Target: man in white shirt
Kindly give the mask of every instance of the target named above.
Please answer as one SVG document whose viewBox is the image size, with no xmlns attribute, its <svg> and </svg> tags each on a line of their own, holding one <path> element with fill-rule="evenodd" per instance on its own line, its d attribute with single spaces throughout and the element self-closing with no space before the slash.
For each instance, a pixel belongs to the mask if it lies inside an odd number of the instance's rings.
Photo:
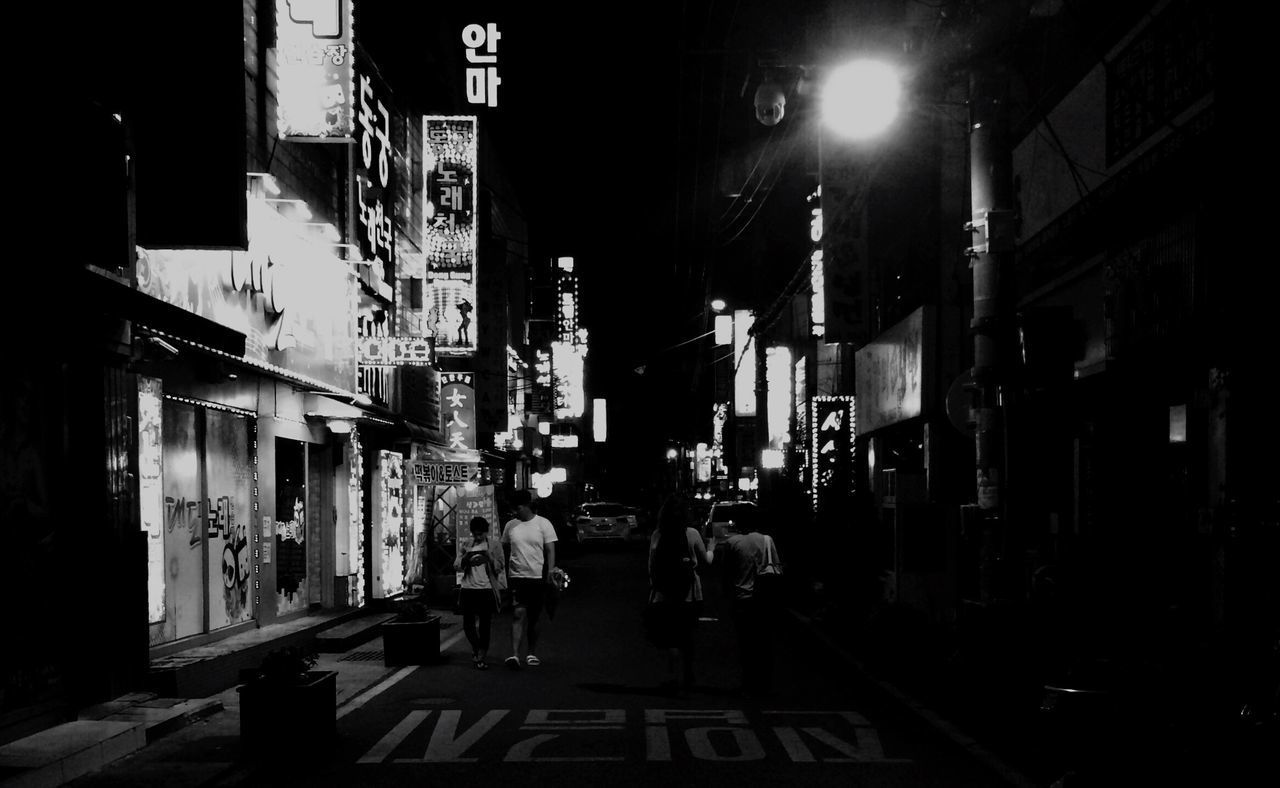
<svg viewBox="0 0 1280 788">
<path fill-rule="evenodd" d="M 555 564 L 555 543 L 557 539 L 553 526 L 546 518 L 536 515 L 531 508 L 532 497 L 528 490 L 516 490 L 512 500 L 516 507 L 516 516 L 505 524 L 501 539 L 507 559 L 506 563 L 508 579 L 513 601 L 512 646 L 513 655 L 504 661 L 509 668 L 520 668 L 520 653 L 522 641 L 527 641 L 525 664 L 535 666 L 541 663 L 535 652 L 538 636 L 536 626 L 543 607 L 546 593 Z"/>
</svg>

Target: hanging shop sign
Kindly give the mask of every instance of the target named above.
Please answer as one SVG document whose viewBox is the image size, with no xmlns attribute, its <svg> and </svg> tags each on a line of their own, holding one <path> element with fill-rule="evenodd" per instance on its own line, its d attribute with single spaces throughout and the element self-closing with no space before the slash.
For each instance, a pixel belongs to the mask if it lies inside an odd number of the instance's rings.
<svg viewBox="0 0 1280 788">
<path fill-rule="evenodd" d="M 446 354 L 473 354 L 476 347 L 471 315 L 475 308 L 477 166 L 477 124 L 475 116 L 424 116 L 423 138 L 424 206 L 423 241 L 430 284 L 428 326 L 434 335 L 436 351 Z"/>
<path fill-rule="evenodd" d="M 574 418 L 581 418 L 585 411 L 585 358 L 587 354 L 587 345 L 561 341 L 552 342 L 552 359 L 554 414 L 557 419 Z"/>
<path fill-rule="evenodd" d="M 855 393 L 858 399 L 858 433 L 865 435 L 874 430 L 922 415 L 927 372 L 926 355 L 932 345 L 933 312 L 929 307 L 923 306 L 855 352 Z"/>
<path fill-rule="evenodd" d="M 416 484 L 433 485 L 463 485 L 479 476 L 479 463 L 421 460 L 414 460 L 408 464 L 408 475 L 411 481 Z"/>
<path fill-rule="evenodd" d="M 353 0 L 276 0 L 277 76 L 277 123 L 279 137 L 296 141 L 349 142 L 353 131 L 353 68 L 354 52 L 353 29 Z"/>
<path fill-rule="evenodd" d="M 480 104 L 496 108 L 498 100 L 498 86 L 503 82 L 498 74 L 498 43 L 502 36 L 495 23 L 482 24 L 469 24 L 463 29 L 461 37 L 466 48 L 465 53 L 468 66 L 465 70 L 467 102 L 473 104 Z"/>
<path fill-rule="evenodd" d="M 362 366 L 399 366 L 410 365 L 419 366 L 432 364 L 433 357 L 430 337 L 407 336 L 391 337 L 383 337 L 361 336 L 357 342 L 357 363 Z"/>
<path fill-rule="evenodd" d="M 820 317 L 824 338 L 829 342 L 850 342 L 857 346 L 866 342 L 870 333 L 870 316 L 868 304 L 868 255 L 865 222 L 865 199 L 869 181 L 866 154 L 849 145 L 843 145 L 828 136 L 824 129 L 821 141 L 819 208 L 822 216 L 820 250 L 821 275 L 817 286 L 823 294 L 821 308 L 813 319 Z"/>
<path fill-rule="evenodd" d="M 449 449 L 467 450 L 476 448 L 474 373 L 441 373 L 441 415 L 444 433 Z"/>
<path fill-rule="evenodd" d="M 855 399 L 850 396 L 817 396 L 811 400 L 811 420 L 810 431 L 812 443 L 811 450 L 813 473 L 811 487 L 812 503 L 816 512 L 829 497 L 842 497 L 853 490 L 853 452 L 856 434 L 855 423 Z"/>
<path fill-rule="evenodd" d="M 766 349 L 766 383 L 767 387 L 766 408 L 768 438 L 771 449 L 779 449 L 790 440 L 790 422 L 793 403 L 791 350 L 786 346 L 774 346 Z"/>
<path fill-rule="evenodd" d="M 392 221 L 395 209 L 395 192 L 392 186 L 393 161 L 394 153 L 391 142 L 392 109 L 389 103 L 389 90 L 371 73 L 373 69 L 363 62 L 355 69 L 358 88 L 356 107 L 357 111 L 356 144 L 359 154 L 356 160 L 356 216 L 361 228 L 357 233 L 357 244 L 363 260 L 377 262 L 384 271 L 394 271 L 395 249 Z"/>
</svg>

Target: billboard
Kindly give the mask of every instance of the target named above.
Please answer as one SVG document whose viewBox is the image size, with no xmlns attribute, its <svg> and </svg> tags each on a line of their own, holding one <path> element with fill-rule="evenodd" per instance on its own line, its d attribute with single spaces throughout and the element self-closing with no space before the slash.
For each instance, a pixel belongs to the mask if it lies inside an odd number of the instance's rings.
<svg viewBox="0 0 1280 788">
<path fill-rule="evenodd" d="M 477 120 L 475 116 L 423 116 L 424 219 L 422 236 L 430 288 L 427 329 L 434 337 L 437 352 L 446 355 L 470 355 L 476 351 L 476 332 L 470 328 L 476 299 L 477 226 Z"/>
<path fill-rule="evenodd" d="M 296 141 L 349 142 L 353 134 L 354 81 L 353 0 L 276 0 L 277 66 L 277 133 L 282 138 Z"/>
</svg>

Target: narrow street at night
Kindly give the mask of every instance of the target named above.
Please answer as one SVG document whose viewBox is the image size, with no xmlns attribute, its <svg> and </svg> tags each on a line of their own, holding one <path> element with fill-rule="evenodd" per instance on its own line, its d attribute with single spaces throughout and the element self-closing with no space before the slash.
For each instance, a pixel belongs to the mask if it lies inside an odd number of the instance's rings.
<svg viewBox="0 0 1280 788">
<path fill-rule="evenodd" d="M 332 746 L 300 751 L 297 757 L 259 767 L 241 762 L 235 709 L 231 707 L 150 749 L 73 783 L 77 788 L 178 785 L 393 785 L 430 783 L 466 786 L 505 784 L 626 786 L 732 784 L 971 786 L 1002 784 L 998 777 L 924 726 L 884 707 L 831 649 L 790 616 L 780 615 L 772 639 L 777 649 L 775 690 L 767 699 L 747 699 L 737 690 L 741 677 L 726 599 L 714 589 L 719 576 L 709 575 L 707 604 L 697 630 L 697 679 L 692 691 L 678 695 L 664 688 L 665 654 L 646 642 L 639 622 L 648 586 L 644 571 L 645 544 L 634 540 L 627 545 L 592 545 L 562 563 L 573 582 L 553 621 L 543 623 L 542 665 L 512 670 L 501 666 L 510 642 L 509 615 L 495 619 L 492 667 L 483 673 L 472 665 L 465 639 L 454 638 L 442 664 L 385 670 L 382 678 L 339 710 L 338 738 Z M 357 656 L 379 651 L 380 640 L 354 649 Z"/>
<path fill-rule="evenodd" d="M 1261 96 L 1264 66 L 1233 67 L 1249 22 L 1234 5 L 1201 0 L 665 0 L 607 6 L 519 1 L 251 0 L 214 3 L 37 3 L 35 33 L 20 30 L 20 117 L 14 263 L 6 268 L 8 351 L 0 394 L 0 537 L 8 580 L 0 658 L 0 788 L 179 786 L 757 785 L 982 786 L 1280 785 L 1280 411 L 1273 392 L 1275 266 L 1259 260 L 1262 156 L 1222 86 Z"/>
</svg>

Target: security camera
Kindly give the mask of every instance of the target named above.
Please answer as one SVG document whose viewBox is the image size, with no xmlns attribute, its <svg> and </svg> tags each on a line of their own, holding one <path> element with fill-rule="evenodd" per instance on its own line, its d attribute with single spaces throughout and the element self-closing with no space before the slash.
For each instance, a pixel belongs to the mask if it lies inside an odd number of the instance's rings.
<svg viewBox="0 0 1280 788">
<path fill-rule="evenodd" d="M 759 86 L 755 92 L 754 101 L 756 119 L 763 125 L 771 127 L 777 125 L 784 116 L 786 99 L 783 89 L 775 81 L 766 81 Z"/>
</svg>

